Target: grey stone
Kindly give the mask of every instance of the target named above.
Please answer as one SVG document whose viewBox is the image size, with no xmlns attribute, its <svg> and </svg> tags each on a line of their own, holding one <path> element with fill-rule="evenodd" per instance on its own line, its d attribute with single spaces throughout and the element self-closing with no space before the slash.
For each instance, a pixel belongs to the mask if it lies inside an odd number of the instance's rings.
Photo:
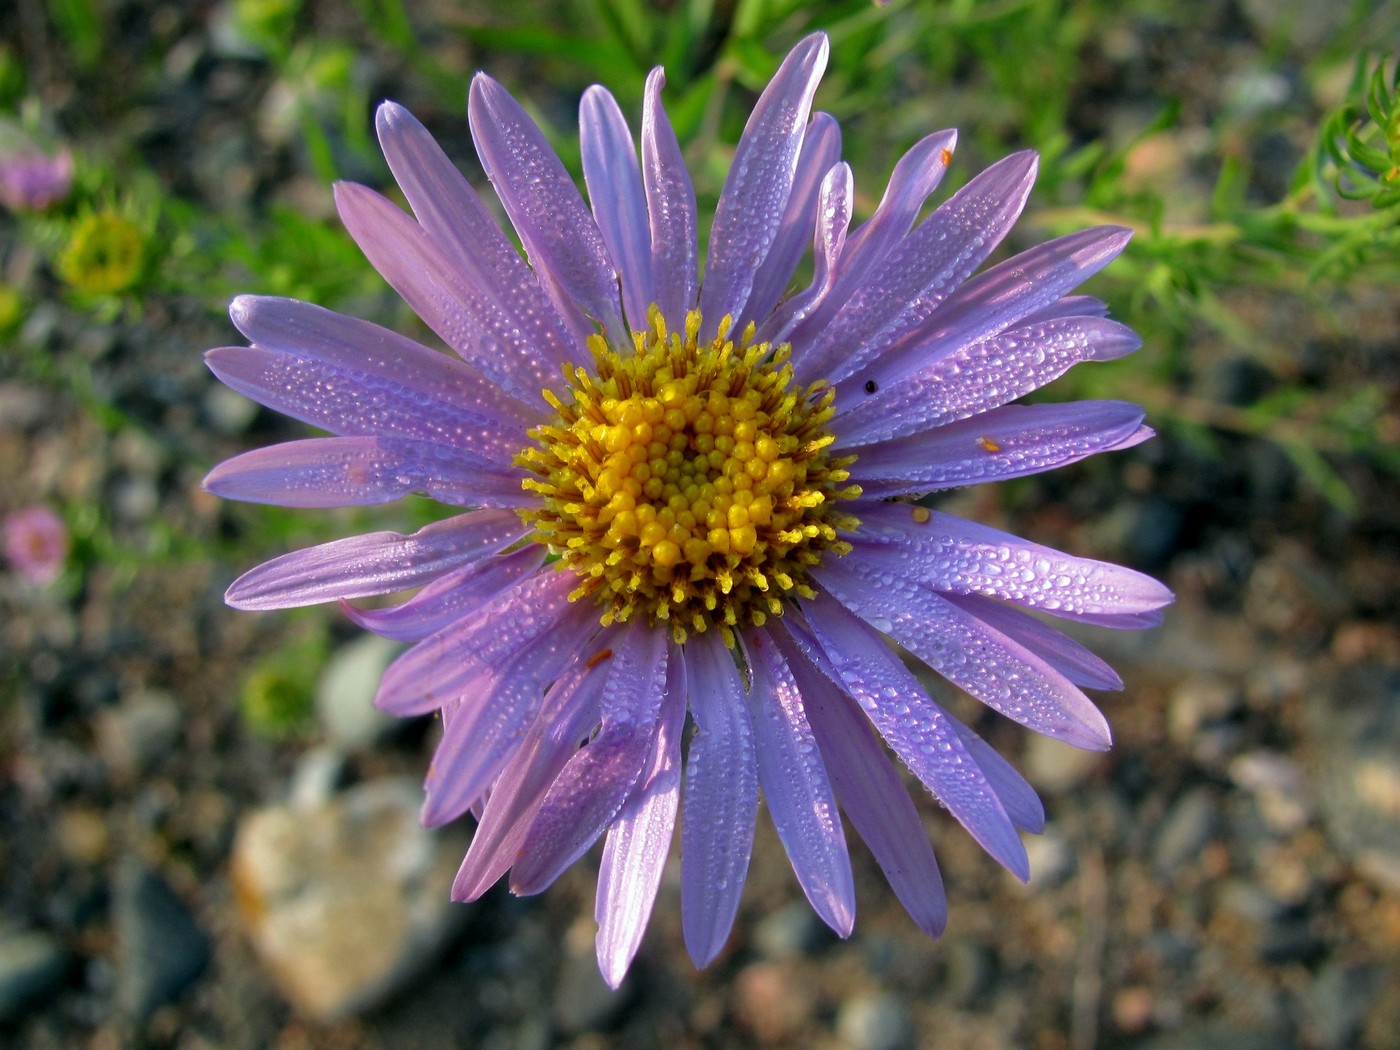
<svg viewBox="0 0 1400 1050">
<path fill-rule="evenodd" d="M 1153 865 L 1159 874 L 1167 878 L 1196 857 L 1214 833 L 1217 819 L 1217 802 L 1213 792 L 1206 788 L 1195 788 L 1180 796 L 1168 811 L 1161 824 L 1153 848 Z"/>
<path fill-rule="evenodd" d="M 853 1050 L 909 1050 L 914 1046 L 915 1032 L 908 1010 L 900 1000 L 889 994 L 859 994 L 848 999 L 841 1005 L 836 1020 L 837 1033 L 843 1044 Z"/>
<path fill-rule="evenodd" d="M 72 962 L 70 955 L 54 938 L 40 931 L 27 931 L 0 936 L 0 1023 L 10 1023 L 18 1020 L 53 994 L 63 982 Z"/>
<path fill-rule="evenodd" d="M 1096 770 L 1102 767 L 1104 760 L 1102 753 L 1084 750 L 1040 734 L 1032 734 L 1028 737 L 1025 756 L 1025 776 L 1035 787 L 1052 794 L 1069 791 L 1084 781 Z"/>
<path fill-rule="evenodd" d="M 769 960 L 785 960 L 806 956 L 831 937 L 827 929 L 805 900 L 792 902 L 764 917 L 754 929 L 754 945 L 760 955 Z"/>
<path fill-rule="evenodd" d="M 1184 1026 L 1172 1032 L 1160 1033 L 1134 1046 L 1141 1050 L 1297 1050 L 1297 1043 L 1283 1036 L 1267 1032 L 1244 1031 L 1218 1022 Z"/>
<path fill-rule="evenodd" d="M 346 755 L 337 747 L 328 745 L 310 748 L 299 759 L 292 776 L 288 803 L 294 808 L 313 809 L 327 803 L 342 784 L 346 770 Z"/>
<path fill-rule="evenodd" d="M 1345 670 L 1319 690 L 1318 702 L 1305 708 L 1310 730 L 1309 739 L 1317 751 L 1314 765 L 1318 773 L 1319 809 L 1329 835 L 1350 862 L 1372 881 L 1391 892 L 1400 892 L 1400 722 L 1394 715 L 1400 707 L 1400 671 L 1363 665 Z"/>
<path fill-rule="evenodd" d="M 1023 840 L 1030 863 L 1030 886 L 1033 891 L 1057 885 L 1070 876 L 1076 866 L 1076 856 L 1073 846 L 1059 829 L 1052 825 L 1048 825 L 1041 834 L 1028 836 Z"/>
<path fill-rule="evenodd" d="M 1332 961 L 1323 965 L 1302 996 L 1305 1022 L 1313 1031 L 1315 1043 L 1321 1047 L 1338 1048 L 1355 1045 L 1361 1033 L 1367 1010 L 1383 978 L 1375 968 Z"/>
<path fill-rule="evenodd" d="M 245 816 L 237 831 L 230 865 L 242 919 L 262 959 L 284 994 L 302 1014 L 320 1020 L 343 1018 L 376 1006 L 406 987 L 436 959 L 461 929 L 469 910 L 450 901 L 450 887 L 466 843 L 457 828 L 428 830 L 418 820 L 422 790 L 410 779 L 390 779 L 359 785 L 319 804 L 268 807 Z"/>
<path fill-rule="evenodd" d="M 1302 766 L 1290 757 L 1263 748 L 1237 756 L 1229 765 L 1229 774 L 1235 784 L 1253 796 L 1260 814 L 1270 829 L 1280 834 L 1290 834 L 1303 828 L 1311 818 L 1309 792 Z"/>
<path fill-rule="evenodd" d="M 399 643 L 369 633 L 340 648 L 328 659 L 315 689 L 315 704 L 318 718 L 324 730 L 333 741 L 352 749 L 369 747 L 380 741 L 398 721 L 376 708 L 373 703 L 383 671 L 401 649 Z"/>
<path fill-rule="evenodd" d="M 110 769 L 120 778 L 133 777 L 147 771 L 174 748 L 181 734 L 183 714 L 178 702 L 173 696 L 161 690 L 143 690 L 124 698 L 117 707 L 104 711 L 99 715 L 96 728 L 98 749 Z"/>
<path fill-rule="evenodd" d="M 160 874 L 133 858 L 126 858 L 118 868 L 113 895 L 113 918 L 117 940 L 117 1001 L 124 1014 L 143 1022 L 159 1007 L 173 1001 L 202 975 L 210 958 L 210 942 L 189 909 Z"/>
<path fill-rule="evenodd" d="M 615 1018 L 628 999 L 628 990 L 637 982 L 625 983 L 618 992 L 609 988 L 602 978 L 596 959 L 593 922 L 581 919 L 574 924 L 566 936 L 560 967 L 554 986 L 553 1014 L 558 1028 L 567 1035 L 574 1035 L 604 1027 Z"/>
<path fill-rule="evenodd" d="M 1173 741 L 1184 746 L 1190 746 L 1203 727 L 1217 723 L 1235 714 L 1242 706 L 1241 689 L 1232 681 L 1219 675 L 1192 675 L 1181 682 L 1172 693 L 1167 712 L 1168 733 Z"/>
<path fill-rule="evenodd" d="M 217 433 L 229 436 L 235 436 L 244 432 L 252 423 L 257 414 L 259 406 L 252 400 L 221 384 L 210 385 L 202 400 L 202 410 L 204 418 Z"/>
</svg>

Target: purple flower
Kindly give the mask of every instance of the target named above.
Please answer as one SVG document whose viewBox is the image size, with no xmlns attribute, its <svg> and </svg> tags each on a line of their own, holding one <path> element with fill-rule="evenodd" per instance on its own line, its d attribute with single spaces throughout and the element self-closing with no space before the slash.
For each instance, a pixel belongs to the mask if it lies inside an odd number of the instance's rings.
<svg viewBox="0 0 1400 1050">
<path fill-rule="evenodd" d="M 21 576 L 35 585 L 44 585 L 53 581 L 61 572 L 69 547 L 69 534 L 62 520 L 52 509 L 43 505 L 36 505 L 10 513 L 5 518 L 3 524 L 4 550 L 6 559 Z"/>
<path fill-rule="evenodd" d="M 1172 596 L 1135 571 L 1072 556 L 909 502 L 930 493 L 1042 471 L 1148 438 L 1140 408 L 1118 401 L 1013 405 L 1080 361 L 1119 358 L 1140 344 L 1097 300 L 1069 292 L 1123 249 L 1128 231 L 1107 226 L 1065 236 L 977 272 L 1021 212 L 1037 167 L 1029 152 L 998 162 L 917 222 L 953 154 L 954 132 L 931 134 L 899 161 L 875 213 L 852 229 L 853 186 L 834 119 L 810 110 L 829 44 L 814 34 L 789 54 L 750 116 L 716 209 L 701 283 L 694 190 L 660 99 L 662 71 L 647 80 L 639 151 L 612 95 L 595 86 L 581 100 L 581 151 L 591 210 L 536 126 L 500 84 L 479 74 L 470 89 L 469 121 L 482 164 L 528 256 L 528 265 L 424 128 L 391 102 L 378 111 L 379 140 L 414 216 L 361 185 L 336 186 L 341 217 L 370 260 L 453 352 L 447 355 L 370 324 L 295 301 L 240 296 L 231 315 L 252 346 L 212 350 L 208 364 L 231 388 L 333 434 L 249 452 L 215 468 L 205 484 L 226 497 L 301 507 L 378 504 L 416 491 L 465 510 L 408 536 L 382 531 L 287 554 L 246 573 L 227 592 L 231 606 L 258 611 L 336 600 L 359 625 L 413 645 L 384 674 L 376 704 L 400 716 L 441 712 L 444 732 L 426 782 L 425 822 L 434 826 L 472 811 L 479 824 L 452 893 L 471 901 L 508 872 L 515 893 L 537 894 L 603 836 L 596 910 L 600 969 L 612 986 L 621 982 L 646 926 L 679 813 L 683 935 L 697 965 L 709 964 L 727 941 L 746 874 L 760 789 L 803 891 L 823 920 L 844 937 L 855 921 L 852 876 L 839 810 L 866 842 L 917 925 L 936 936 L 947 908 L 933 852 L 887 746 L 1001 864 L 1024 880 L 1029 866 L 1018 832 L 1042 829 L 1042 806 L 1021 775 L 926 693 L 882 634 L 1009 719 L 1084 748 L 1107 748 L 1108 724 L 1080 687 L 1120 688 L 1109 666 L 1029 611 L 1103 627 L 1145 628 Z M 399 606 L 361 610 L 350 600 L 421 587 Z M 788 289 L 809 242 L 815 255 L 811 283 Z"/>
<path fill-rule="evenodd" d="M 66 197 L 71 189 L 74 173 L 73 157 L 69 150 L 64 149 L 53 155 L 46 154 L 32 147 L 24 147 L 0 158 L 0 204 L 12 211 L 41 211 Z"/>
</svg>

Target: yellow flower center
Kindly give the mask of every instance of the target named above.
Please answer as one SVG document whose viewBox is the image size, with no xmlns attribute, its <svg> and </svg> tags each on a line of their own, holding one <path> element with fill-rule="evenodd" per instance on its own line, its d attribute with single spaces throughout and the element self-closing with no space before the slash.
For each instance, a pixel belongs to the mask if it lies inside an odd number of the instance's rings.
<svg viewBox="0 0 1400 1050">
<path fill-rule="evenodd" d="M 829 457 L 833 393 L 823 381 L 794 391 L 787 345 L 754 344 L 752 324 L 737 341 L 730 338 L 728 317 L 710 343 L 699 345 L 700 313 L 690 312 L 683 332 L 670 332 L 654 307 L 649 330 L 636 334 L 626 355 L 596 335 L 589 340 L 594 368 L 566 367 L 566 394 L 543 393 L 558 415 L 529 434 L 534 441 L 515 460 L 532 474 L 522 484 L 540 495 L 541 505 L 520 512 L 540 542 L 580 579 L 570 599 L 590 598 L 600 606 L 603 625 L 644 614 L 652 624 L 666 620 L 676 641 L 717 626 L 733 646 L 733 628 L 760 625 L 783 612 L 785 598 L 814 597 L 807 574 L 828 552 L 840 556 L 851 548 L 836 535 L 859 524 L 836 505 L 860 494 L 858 486 L 845 486 L 854 457 Z"/>
</svg>

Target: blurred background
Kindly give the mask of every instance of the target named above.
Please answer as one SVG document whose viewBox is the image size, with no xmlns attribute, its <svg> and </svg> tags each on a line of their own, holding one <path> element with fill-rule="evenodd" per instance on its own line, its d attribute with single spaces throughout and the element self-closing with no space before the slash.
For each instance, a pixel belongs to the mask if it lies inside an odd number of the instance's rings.
<svg viewBox="0 0 1400 1050">
<path fill-rule="evenodd" d="M 850 0 L 478 0 L 6 0 L 0 47 L 0 642 L 0 1045 L 30 1048 L 810 1047 L 1264 1050 L 1400 1047 L 1400 120 L 1395 60 L 1374 49 L 1400 40 L 1400 5 L 1380 0 L 1126 0 Z M 605 82 L 636 124 L 646 70 L 665 64 L 668 102 L 707 217 L 750 105 L 786 50 L 815 27 L 832 34 L 832 62 L 816 103 L 840 118 L 863 217 L 902 150 L 935 128 L 962 129 L 946 192 L 1007 151 L 1034 146 L 1043 156 L 1037 191 L 1003 253 L 1099 221 L 1135 227 L 1128 252 L 1088 286 L 1145 337 L 1136 356 L 1075 370 L 1045 397 L 1110 396 L 1145 403 L 1158 440 L 1056 473 L 951 495 L 953 510 L 1083 555 L 1119 560 L 1163 577 L 1179 596 L 1159 631 L 1085 636 L 1128 682 L 1102 700 L 1117 739 L 1109 755 L 1082 754 L 1001 723 L 932 683 L 1041 789 L 1050 818 L 1023 888 L 929 801 L 923 807 L 949 887 L 950 926 L 937 943 L 917 933 L 859 845 L 857 932 L 840 943 L 810 914 L 765 817 L 732 944 L 706 972 L 695 973 L 680 944 L 677 885 L 668 877 L 636 965 L 619 994 L 604 989 L 592 958 L 594 855 L 541 898 L 514 900 L 499 887 L 473 907 L 446 900 L 470 828 L 419 831 L 416 812 L 435 729 L 381 719 L 369 705 L 390 650 L 327 609 L 256 615 L 229 612 L 220 597 L 236 573 L 285 550 L 380 527 L 406 531 L 443 513 L 426 500 L 331 514 L 226 504 L 201 492 L 200 477 L 224 456 L 305 433 L 214 383 L 201 351 L 240 340 L 225 312 L 237 292 L 298 296 L 432 340 L 359 255 L 334 218 L 332 180 L 392 186 L 372 136 L 373 105 L 389 97 L 411 108 L 480 186 L 464 115 L 470 74 L 486 68 L 537 116 L 577 173 L 576 100 L 589 82 Z"/>
</svg>

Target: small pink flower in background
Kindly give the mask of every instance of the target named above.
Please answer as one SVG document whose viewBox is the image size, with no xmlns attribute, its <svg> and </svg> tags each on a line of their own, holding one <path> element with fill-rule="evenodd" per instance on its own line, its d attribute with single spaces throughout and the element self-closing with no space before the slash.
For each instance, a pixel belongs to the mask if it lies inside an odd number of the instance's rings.
<svg viewBox="0 0 1400 1050">
<path fill-rule="evenodd" d="M 18 573 L 33 584 L 42 585 L 52 582 L 61 570 L 69 548 L 69 536 L 66 526 L 58 515 L 47 506 L 37 505 L 14 512 L 6 516 L 3 523 L 4 557 Z"/>
<path fill-rule="evenodd" d="M 65 148 L 51 156 L 32 146 L 25 146 L 0 157 L 0 203 L 12 211 L 41 211 L 66 197 L 71 190 L 74 173 L 73 153 Z"/>
</svg>

